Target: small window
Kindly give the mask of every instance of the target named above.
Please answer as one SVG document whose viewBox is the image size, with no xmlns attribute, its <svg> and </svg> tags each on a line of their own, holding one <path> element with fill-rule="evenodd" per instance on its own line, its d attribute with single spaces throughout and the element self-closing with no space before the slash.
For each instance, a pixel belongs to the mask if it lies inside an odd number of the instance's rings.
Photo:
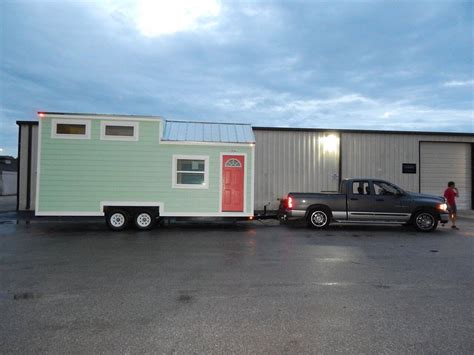
<svg viewBox="0 0 474 355">
<path fill-rule="evenodd" d="M 225 167 L 241 167 L 241 164 L 239 160 L 235 159 L 230 159 L 225 163 Z"/>
<path fill-rule="evenodd" d="M 74 120 L 70 119 L 64 120 L 56 120 L 52 119 L 52 138 L 57 138 L 80 139 L 90 139 L 90 121 L 84 120 Z"/>
<path fill-rule="evenodd" d="M 173 188 L 208 188 L 208 156 L 173 156 Z"/>
<path fill-rule="evenodd" d="M 101 121 L 101 140 L 129 140 L 134 141 L 138 140 L 138 122 L 117 122 Z"/>
</svg>

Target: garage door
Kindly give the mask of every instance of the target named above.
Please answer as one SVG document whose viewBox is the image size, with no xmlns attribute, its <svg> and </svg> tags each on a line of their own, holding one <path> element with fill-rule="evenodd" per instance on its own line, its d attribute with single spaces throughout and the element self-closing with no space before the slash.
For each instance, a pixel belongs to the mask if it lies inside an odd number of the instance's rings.
<svg viewBox="0 0 474 355">
<path fill-rule="evenodd" d="M 447 185 L 448 181 L 455 181 L 457 187 L 461 196 L 457 199 L 458 209 L 471 209 L 471 196 L 472 182 L 471 177 L 472 173 L 471 150 L 471 145 L 463 143 L 432 143 L 422 142 L 420 148 L 420 163 L 421 185 L 421 192 L 438 195 L 442 195 Z"/>
</svg>

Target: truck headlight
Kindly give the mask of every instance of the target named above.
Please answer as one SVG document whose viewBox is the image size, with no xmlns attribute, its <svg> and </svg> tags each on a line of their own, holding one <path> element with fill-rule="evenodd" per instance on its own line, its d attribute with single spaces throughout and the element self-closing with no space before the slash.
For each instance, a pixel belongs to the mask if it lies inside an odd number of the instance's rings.
<svg viewBox="0 0 474 355">
<path fill-rule="evenodd" d="M 438 205 L 438 209 L 442 210 L 444 210 L 442 211 L 447 210 L 447 204 L 445 203 L 440 204 Z"/>
</svg>

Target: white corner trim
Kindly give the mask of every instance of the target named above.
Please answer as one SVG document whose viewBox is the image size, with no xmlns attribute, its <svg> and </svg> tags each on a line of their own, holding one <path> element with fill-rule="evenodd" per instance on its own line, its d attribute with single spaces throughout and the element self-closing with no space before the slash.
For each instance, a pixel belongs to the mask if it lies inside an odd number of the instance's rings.
<svg viewBox="0 0 474 355">
<path fill-rule="evenodd" d="M 42 120 L 41 118 L 38 122 L 38 133 L 37 140 L 38 144 L 37 155 L 37 166 L 36 181 L 36 185 L 35 208 L 35 215 L 39 208 L 40 185 L 41 166 L 41 162 L 42 132 Z"/>
<path fill-rule="evenodd" d="M 201 155 L 172 155 L 172 188 L 185 189 L 209 189 L 209 156 Z M 185 171 L 191 173 L 204 173 L 204 183 L 200 185 L 194 184 L 177 184 L 177 159 L 196 160 L 204 160 L 204 172 L 199 172 Z"/>
<path fill-rule="evenodd" d="M 56 139 L 90 139 L 91 135 L 91 121 L 89 120 L 67 119 L 68 120 L 62 119 L 51 119 L 51 138 Z M 70 124 L 85 125 L 85 134 L 60 134 L 56 133 L 58 124 Z"/>
<path fill-rule="evenodd" d="M 100 140 L 125 141 L 138 141 L 139 135 L 139 122 L 135 121 L 136 122 L 118 121 L 100 121 Z M 106 135 L 106 126 L 114 126 L 129 127 L 133 127 L 134 136 L 120 136 Z"/>
</svg>

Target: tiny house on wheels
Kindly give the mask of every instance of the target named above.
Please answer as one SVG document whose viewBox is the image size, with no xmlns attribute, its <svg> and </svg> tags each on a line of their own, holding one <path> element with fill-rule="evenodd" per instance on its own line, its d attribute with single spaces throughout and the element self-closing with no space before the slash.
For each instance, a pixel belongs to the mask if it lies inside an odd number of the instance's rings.
<svg viewBox="0 0 474 355">
<path fill-rule="evenodd" d="M 39 132 L 36 207 L 36 216 L 105 216 L 108 226 L 114 230 L 121 230 L 131 223 L 138 229 L 150 229 L 157 217 L 253 217 L 254 200 L 254 160 L 255 140 L 251 125 L 247 124 L 171 121 L 157 117 L 89 114 L 39 113 Z"/>
</svg>

